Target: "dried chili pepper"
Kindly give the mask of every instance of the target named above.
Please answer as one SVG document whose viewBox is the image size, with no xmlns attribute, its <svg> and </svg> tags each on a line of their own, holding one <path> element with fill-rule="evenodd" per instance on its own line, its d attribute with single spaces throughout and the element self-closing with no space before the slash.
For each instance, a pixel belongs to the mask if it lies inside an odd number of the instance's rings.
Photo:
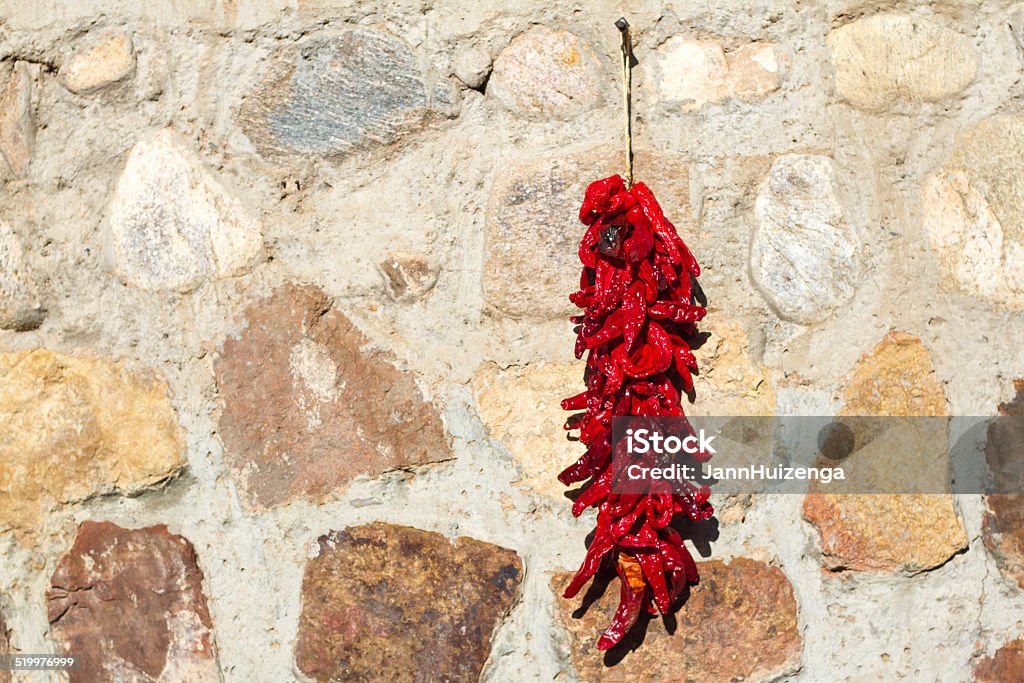
<svg viewBox="0 0 1024 683">
<path fill-rule="evenodd" d="M 714 514 L 706 487 L 691 486 L 681 492 L 657 484 L 644 494 L 615 494 L 612 489 L 612 418 L 623 416 L 682 416 L 681 394 L 691 391 L 697 364 L 688 342 L 707 310 L 694 302 L 691 278 L 700 275 L 700 267 L 651 192 L 642 182 L 627 188 L 623 179 L 616 175 L 590 184 L 578 217 L 587 229 L 580 243 L 579 257 L 583 266 L 579 290 L 568 297 L 584 313 L 571 319 L 576 326 L 576 358 L 586 355 L 586 390 L 561 402 L 564 410 L 585 410 L 569 418 L 565 429 L 576 430 L 587 449 L 582 457 L 558 476 L 565 485 L 588 482 L 572 509 L 576 517 L 591 505 L 598 508 L 597 529 L 583 563 L 566 590 L 565 598 L 573 598 L 604 564 L 613 565 L 620 579 L 620 602 L 610 625 L 596 643 L 602 651 L 620 642 L 643 610 L 667 612 L 687 586 L 699 580 L 695 560 L 670 522 L 680 513 L 697 522 Z"/>
</svg>

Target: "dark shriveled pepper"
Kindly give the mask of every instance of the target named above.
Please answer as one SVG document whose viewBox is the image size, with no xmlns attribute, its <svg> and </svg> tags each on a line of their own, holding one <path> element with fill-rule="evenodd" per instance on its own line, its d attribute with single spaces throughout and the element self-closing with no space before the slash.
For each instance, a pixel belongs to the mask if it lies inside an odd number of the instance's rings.
<svg viewBox="0 0 1024 683">
<path fill-rule="evenodd" d="M 700 275 L 700 267 L 647 186 L 640 182 L 629 188 L 618 174 L 588 186 L 579 216 L 587 228 L 578 251 L 583 267 L 579 290 L 568 297 L 584 313 L 570 319 L 576 326 L 576 358 L 586 355 L 586 390 L 561 402 L 564 410 L 583 411 L 570 417 L 565 429 L 579 430 L 579 438 L 588 448 L 582 457 L 558 476 L 565 485 L 586 481 L 588 485 L 572 506 L 574 516 L 594 505 L 598 508 L 597 529 L 583 563 L 564 593 L 572 599 L 605 563 L 613 565 L 620 579 L 620 602 L 610 625 L 597 642 L 598 649 L 607 650 L 622 639 L 644 609 L 666 613 L 688 585 L 698 582 L 697 564 L 670 522 L 680 513 L 697 522 L 713 515 L 708 488 L 692 486 L 680 493 L 665 485 L 643 494 L 617 494 L 612 491 L 612 418 L 623 416 L 683 416 L 681 395 L 693 389 L 692 373 L 698 366 L 687 340 L 693 338 L 707 310 L 694 301 L 691 278 Z"/>
</svg>

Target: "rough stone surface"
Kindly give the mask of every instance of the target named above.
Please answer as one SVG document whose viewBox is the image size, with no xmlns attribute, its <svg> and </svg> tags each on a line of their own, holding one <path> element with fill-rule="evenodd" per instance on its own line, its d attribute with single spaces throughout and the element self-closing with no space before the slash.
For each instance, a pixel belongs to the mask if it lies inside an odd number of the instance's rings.
<svg viewBox="0 0 1024 683">
<path fill-rule="evenodd" d="M 453 70 L 454 75 L 468 87 L 474 89 L 481 89 L 487 81 L 492 69 L 492 61 L 490 56 L 482 50 L 475 48 L 469 48 L 459 52 L 454 61 Z"/>
<path fill-rule="evenodd" d="M 727 563 L 717 560 L 698 563 L 700 583 L 691 589 L 689 597 L 675 614 L 676 630 L 670 635 L 657 617 L 648 622 L 642 645 L 613 666 L 607 668 L 596 646 L 596 636 L 607 626 L 618 603 L 616 579 L 579 619 L 573 613 L 577 603 L 559 598 L 558 616 L 569 635 L 570 656 L 579 678 L 586 681 L 646 681 L 689 680 L 719 683 L 769 680 L 795 668 L 800 658 L 801 640 L 797 626 L 797 605 L 791 585 L 782 570 L 742 556 Z M 555 593 L 560 595 L 572 574 L 559 574 L 552 581 Z M 634 645 L 639 638 L 634 631 L 625 638 Z"/>
<path fill-rule="evenodd" d="M 917 103 L 938 101 L 961 91 L 974 81 L 980 61 L 969 38 L 958 32 L 921 18 L 892 14 L 881 14 L 863 18 L 833 30 L 827 40 L 835 73 L 837 91 L 853 105 L 868 110 L 876 110 L 901 102 Z"/>
<path fill-rule="evenodd" d="M 423 297 L 435 286 L 437 278 L 437 269 L 425 258 L 416 254 L 392 253 L 379 266 L 384 276 L 387 290 L 390 297 L 397 301 L 412 301 Z"/>
<path fill-rule="evenodd" d="M 480 416 L 491 437 L 499 441 L 511 452 L 523 476 L 518 484 L 527 490 L 547 495 L 553 501 L 564 502 L 566 487 L 557 480 L 558 474 L 581 456 L 586 448 L 577 441 L 570 441 L 563 427 L 568 414 L 558 405 L 561 399 L 578 393 L 583 387 L 582 369 L 579 364 L 536 363 L 523 367 L 513 367 L 503 370 L 492 364 L 484 365 L 473 379 L 473 386 Z"/>
<path fill-rule="evenodd" d="M 532 118 L 567 118 L 577 115 L 598 105 L 601 98 L 600 77 L 601 69 L 589 46 L 582 39 L 570 32 L 537 26 L 517 37 L 497 56 L 487 92 L 515 113 Z"/>
<path fill-rule="evenodd" d="M 518 318 L 558 318 L 577 311 L 567 297 L 578 288 L 580 267 L 577 249 L 585 227 L 578 220 L 579 208 L 588 182 L 612 175 L 621 169 L 621 149 L 600 147 L 581 154 L 545 159 L 509 169 L 495 180 L 488 209 L 483 287 L 486 303 L 506 316 Z M 689 168 L 682 159 L 645 153 L 644 169 L 665 213 L 685 239 L 690 239 L 693 230 L 690 202 Z"/>
<path fill-rule="evenodd" d="M 237 275 L 250 266 L 263 248 L 260 227 L 254 215 L 213 178 L 173 130 L 167 128 L 137 143 L 131 150 L 110 204 L 108 222 L 110 249 L 116 270 L 131 284 L 144 289 L 168 289 L 187 292 L 208 279 Z"/>
<path fill-rule="evenodd" d="M 965 292 L 1015 307 L 1024 307 L 1024 137 L 1024 117 L 1004 116 L 981 121 L 959 135 L 949 161 L 926 181 L 922 195 L 923 222 L 947 282 Z"/>
<path fill-rule="evenodd" d="M 41 304 L 35 281 L 28 270 L 20 241 L 8 224 L 0 220 L 0 329 L 29 330 L 39 327 L 45 317 L 45 310 Z"/>
<path fill-rule="evenodd" d="M 35 123 L 32 104 L 33 94 L 33 78 L 28 64 L 24 62 L 15 62 L 12 68 L 6 71 L 0 69 L 0 74 L 6 75 L 6 84 L 0 94 L 0 152 L 14 176 L 22 177 L 26 174 L 35 146 Z"/>
<path fill-rule="evenodd" d="M 408 133 L 421 127 L 435 115 L 453 113 L 454 103 L 451 88 L 422 69 L 417 54 L 404 40 L 386 31 L 361 27 L 347 30 L 335 36 L 311 38 L 297 46 L 283 48 L 277 53 L 254 91 L 244 100 L 238 114 L 239 125 L 261 154 L 271 157 L 302 155 L 333 157 L 347 155 L 359 149 L 394 143 Z"/>
<path fill-rule="evenodd" d="M 967 545 L 966 533 L 951 496 L 937 494 L 949 488 L 935 488 L 933 494 L 838 494 L 817 492 L 813 488 L 804 500 L 804 515 L 820 533 L 822 559 L 826 568 L 881 571 L 901 570 L 911 572 L 926 570 L 942 564 Z M 944 416 L 948 414 L 946 398 L 927 349 L 918 338 L 899 332 L 891 332 L 869 353 L 864 355 L 854 369 L 845 389 L 841 416 L 889 415 L 894 416 Z M 891 477 L 914 477 L 919 470 L 919 452 L 911 448 L 898 448 L 891 452 L 910 455 L 908 462 L 887 462 L 886 469 Z M 843 462 L 845 467 L 858 467 L 857 459 L 890 456 L 883 448 L 858 452 Z M 944 431 L 940 439 L 928 438 L 927 445 L 944 447 L 946 440 Z"/>
<path fill-rule="evenodd" d="M 192 544 L 182 536 L 170 534 L 165 525 L 128 530 L 111 523 L 86 521 L 80 527 L 73 546 L 56 566 L 47 595 L 47 611 L 52 630 L 65 651 L 81 656 L 80 668 L 68 671 L 71 683 L 104 681 L 199 683 L 219 681 L 212 622 L 202 586 L 203 577 Z"/>
<path fill-rule="evenodd" d="M 993 556 L 1001 572 L 1024 589 L 1024 493 L 1018 493 L 1021 489 L 1021 472 L 1024 465 L 1024 435 L 1021 428 L 1021 419 L 1024 415 L 1024 380 L 1016 380 L 1014 384 L 1016 395 L 1013 400 L 999 405 L 998 413 L 1011 419 L 997 419 L 988 426 L 985 453 L 991 471 L 1001 485 L 998 490 L 1007 492 L 998 492 L 986 496 L 987 509 L 983 519 L 982 531 L 985 546 Z"/>
<path fill-rule="evenodd" d="M 477 681 L 489 654 L 492 633 L 516 599 L 523 576 L 523 563 L 514 551 L 463 536 L 451 542 L 439 534 L 406 527 L 378 523 L 334 532 L 320 538 L 316 557 L 307 564 L 302 585 L 302 607 L 295 657 L 300 671 L 315 680 Z"/>
<path fill-rule="evenodd" d="M 700 330 L 709 334 L 706 341 L 694 351 L 699 364 L 699 381 L 695 382 L 695 400 L 693 404 L 683 406 L 688 415 L 702 416 L 770 416 L 775 414 L 777 402 L 768 370 L 750 358 L 750 342 L 742 326 L 719 311 L 712 309 L 700 325 Z"/>
<path fill-rule="evenodd" d="M 1024 640 L 1018 639 L 1004 645 L 997 650 L 992 657 L 986 657 L 979 661 L 974 671 L 976 683 L 1005 683 L 1024 680 Z"/>
<path fill-rule="evenodd" d="M 134 48 L 130 36 L 123 33 L 104 37 L 98 44 L 77 50 L 59 72 L 60 81 L 65 88 L 77 94 L 90 94 L 128 77 L 135 71 L 135 59 Z"/>
<path fill-rule="evenodd" d="M 35 529 L 55 504 L 80 501 L 105 492 L 137 492 L 177 473 L 185 464 L 185 441 L 175 413 L 169 401 L 167 385 L 150 372 L 132 371 L 110 360 L 60 354 L 44 349 L 15 353 L 0 353 L 0 445 L 0 529 L 12 529 L 20 535 Z"/>
<path fill-rule="evenodd" d="M 330 499 L 358 475 L 377 476 L 388 470 L 452 458 L 448 440 L 436 409 L 424 399 L 411 376 L 394 367 L 394 358 L 383 352 L 366 349 L 368 341 L 343 313 L 335 309 L 325 292 L 311 286 L 286 285 L 246 309 L 241 333 L 226 340 L 215 364 L 216 380 L 224 406 L 219 423 L 227 458 L 249 500 L 255 507 L 271 507 L 298 498 L 322 502 Z"/>
<path fill-rule="evenodd" d="M 674 36 L 661 45 L 650 60 L 644 61 L 644 85 L 652 91 L 657 102 L 663 105 L 678 105 L 685 111 L 695 110 L 709 103 L 716 103 L 731 98 L 750 101 L 762 98 L 780 87 L 781 71 L 788 60 L 782 57 L 777 46 L 771 43 L 745 42 L 726 52 L 722 39 L 691 40 L 681 36 Z"/>
<path fill-rule="evenodd" d="M 10 633 L 2 614 L 0 614 L 0 653 L 8 653 L 12 652 L 10 641 Z M 8 670 L 0 670 L 0 683 L 11 683 L 12 679 L 12 673 Z"/>
<path fill-rule="evenodd" d="M 758 193 L 755 208 L 757 224 L 751 244 L 751 273 L 756 284 L 776 312 L 785 319 L 804 324 L 810 324 L 826 319 L 836 308 L 852 299 L 860 271 L 859 256 L 860 246 L 857 228 L 849 220 L 838 190 L 834 162 L 827 157 L 815 155 L 785 155 L 776 160 Z"/>
</svg>

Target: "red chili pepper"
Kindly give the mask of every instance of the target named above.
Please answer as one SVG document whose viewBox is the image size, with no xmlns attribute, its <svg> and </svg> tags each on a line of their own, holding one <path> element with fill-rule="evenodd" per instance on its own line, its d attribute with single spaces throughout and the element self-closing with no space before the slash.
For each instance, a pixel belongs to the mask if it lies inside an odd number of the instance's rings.
<svg viewBox="0 0 1024 683">
<path fill-rule="evenodd" d="M 584 314 L 574 317 L 577 359 L 587 353 L 586 390 L 561 402 L 565 410 L 581 411 L 567 420 L 566 429 L 580 429 L 580 440 L 588 446 L 586 453 L 558 476 L 566 486 L 585 480 L 588 485 L 572 506 L 577 517 L 588 507 L 598 507 L 597 529 L 582 565 L 564 594 L 573 598 L 610 557 L 620 578 L 620 602 L 610 625 L 597 642 L 598 649 L 608 649 L 620 641 L 644 609 L 667 612 L 687 586 L 698 582 L 697 564 L 670 522 L 680 513 L 696 521 L 712 516 L 708 487 L 689 486 L 679 493 L 663 481 L 644 494 L 615 494 L 612 489 L 612 418 L 622 416 L 682 416 L 681 394 L 693 390 L 692 373 L 698 365 L 688 343 L 707 310 L 693 301 L 691 277 L 700 275 L 700 267 L 651 192 L 642 182 L 628 188 L 618 174 L 589 185 L 578 217 L 587 228 L 578 251 L 583 268 L 578 291 L 569 298 Z M 699 453 L 696 459 L 705 461 L 711 454 Z"/>
</svg>

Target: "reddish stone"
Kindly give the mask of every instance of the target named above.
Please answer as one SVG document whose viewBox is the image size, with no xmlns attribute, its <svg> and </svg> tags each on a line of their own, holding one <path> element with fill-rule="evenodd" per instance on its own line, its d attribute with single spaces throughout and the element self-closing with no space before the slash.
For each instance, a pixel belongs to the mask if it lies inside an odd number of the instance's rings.
<svg viewBox="0 0 1024 683">
<path fill-rule="evenodd" d="M 319 539 L 319 555 L 306 565 L 296 658 L 299 670 L 317 681 L 477 681 L 490 652 L 492 633 L 513 604 L 523 575 L 523 565 L 515 551 L 461 536 L 453 542 L 439 534 L 406 527 L 379 523 L 333 532 Z"/>
<path fill-rule="evenodd" d="M 237 337 L 227 339 L 215 364 L 216 379 L 224 404 L 219 426 L 228 461 L 253 507 L 269 508 L 299 498 L 322 502 L 360 475 L 376 476 L 396 468 L 448 459 L 453 456 L 437 410 L 423 398 L 411 375 L 396 368 L 390 355 L 366 348 L 369 341 L 318 287 L 287 285 L 246 309 L 244 325 Z"/>
<path fill-rule="evenodd" d="M 1013 400 L 999 405 L 998 410 L 1006 419 L 996 419 L 989 425 L 985 450 L 987 461 L 998 485 L 997 490 L 1008 491 L 985 496 L 989 511 L 985 514 L 983 522 L 983 537 L 985 545 L 992 554 L 1001 572 L 1024 588 L 1024 493 L 1020 493 L 1024 474 L 1024 418 L 1024 380 L 1015 380 L 1014 385 L 1017 393 Z"/>
<path fill-rule="evenodd" d="M 210 615 L 202 588 L 202 577 L 192 545 L 184 537 L 171 534 L 165 525 L 128 530 L 111 523 L 86 521 L 80 527 L 73 546 L 60 561 L 52 577 L 47 597 L 48 615 L 53 633 L 65 652 L 81 656 L 81 667 L 69 672 L 71 683 L 120 680 L 200 683 L 219 680 Z"/>
<path fill-rule="evenodd" d="M 598 599 L 579 617 L 574 615 L 575 602 L 557 597 L 559 617 L 569 634 L 572 662 L 580 679 L 593 683 L 600 681 L 632 682 L 697 681 L 704 683 L 750 682 L 773 678 L 796 667 L 800 656 L 801 642 L 797 627 L 797 607 L 791 584 L 780 569 L 748 558 L 736 558 L 727 564 L 718 560 L 699 563 L 700 583 L 691 589 L 689 597 L 671 619 L 676 628 L 670 635 L 661 619 L 656 617 L 640 627 L 645 629 L 641 646 L 637 630 L 627 634 L 624 643 L 604 655 L 596 649 L 597 636 L 610 621 L 618 602 L 617 580 L 613 580 Z M 554 576 L 553 587 L 559 597 L 573 575 L 567 573 Z"/>
<path fill-rule="evenodd" d="M 993 656 L 982 659 L 975 669 L 975 678 L 978 683 L 1006 683 L 1024 681 L 1024 640 L 1018 639 L 1006 644 L 997 650 Z"/>
</svg>

